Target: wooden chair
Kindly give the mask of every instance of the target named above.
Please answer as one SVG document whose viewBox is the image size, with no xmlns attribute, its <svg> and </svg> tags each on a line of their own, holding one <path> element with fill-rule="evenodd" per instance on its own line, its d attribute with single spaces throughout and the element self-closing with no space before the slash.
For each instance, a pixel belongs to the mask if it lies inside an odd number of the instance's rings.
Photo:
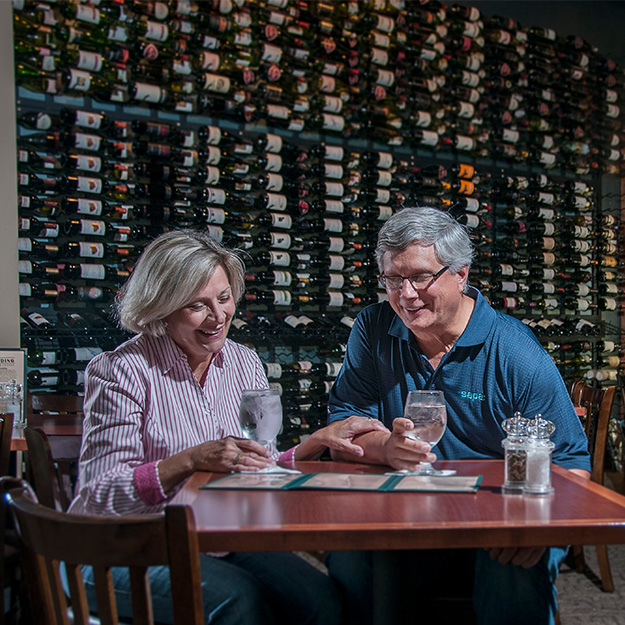
<svg viewBox="0 0 625 625">
<path fill-rule="evenodd" d="M 591 455 L 591 480 L 602 485 L 604 480 L 605 455 L 610 416 L 617 386 L 595 387 L 591 386 L 583 380 L 573 382 L 571 389 L 571 397 L 576 408 L 585 408 L 585 415 L 580 417 L 589 441 L 589 448 Z M 614 587 L 606 545 L 596 545 L 597 555 L 602 587 L 605 592 L 614 592 Z M 575 566 L 578 572 L 584 572 L 585 564 L 582 546 L 576 545 L 572 547 Z"/>
<path fill-rule="evenodd" d="M 128 567 L 131 581 L 133 621 L 137 625 L 153 625 L 154 617 L 148 575 L 148 566 L 169 565 L 171 572 L 172 605 L 175 625 L 204 625 L 203 607 L 198 539 L 192 511 L 184 506 L 168 506 L 164 515 L 117 517 L 74 515 L 51 509 L 38 503 L 30 486 L 22 480 L 3 478 L 2 490 L 7 491 L 6 500 L 15 518 L 21 540 L 28 558 L 27 575 L 30 583 L 40 594 L 42 625 L 69 625 L 68 606 L 59 571 L 59 562 L 65 562 L 74 625 L 88 625 L 89 613 L 81 565 L 93 566 L 99 617 L 102 625 L 115 625 L 119 623 L 110 567 Z"/>
<path fill-rule="evenodd" d="M 76 476 L 80 437 L 48 437 L 38 426 L 53 423 L 59 425 L 72 425 L 83 421 L 83 397 L 74 395 L 36 394 L 27 393 L 27 426 L 24 431 L 27 447 L 26 463 L 28 479 L 34 487 L 40 503 L 62 511 L 66 510 L 73 496 L 73 486 Z"/>
<path fill-rule="evenodd" d="M 75 395 L 37 394 L 27 393 L 27 422 L 31 423 L 28 418 L 32 419 L 32 423 L 38 424 L 43 420 L 48 419 L 56 421 L 60 421 L 79 418 L 82 419 L 83 415 L 83 397 Z"/>
<path fill-rule="evenodd" d="M 29 481 L 34 487 L 39 503 L 48 507 L 61 511 L 66 511 L 73 498 L 73 493 L 71 467 L 75 459 L 63 458 L 55 460 L 50 445 L 47 435 L 41 429 L 28 426 L 23 430 L 27 446 L 27 473 Z"/>
<path fill-rule="evenodd" d="M 20 554 L 14 532 L 7 529 L 7 515 L 3 500 L 0 504 L 0 530 L 3 542 L 2 563 L 0 569 L 0 623 L 5 624 L 5 589 L 10 588 L 11 606 L 11 612 L 16 606 L 16 599 L 19 593 L 20 573 Z M 9 413 L 0 415 L 0 475 L 5 476 L 9 474 L 10 460 L 10 450 L 13 425 L 13 415 Z"/>
</svg>

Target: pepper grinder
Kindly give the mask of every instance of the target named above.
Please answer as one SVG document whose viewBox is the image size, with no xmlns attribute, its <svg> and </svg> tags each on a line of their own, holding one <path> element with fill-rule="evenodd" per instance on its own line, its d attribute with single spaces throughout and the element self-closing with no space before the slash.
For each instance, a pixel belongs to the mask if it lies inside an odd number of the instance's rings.
<svg viewBox="0 0 625 625">
<path fill-rule="evenodd" d="M 527 462 L 527 453 L 526 449 L 527 441 L 527 428 L 529 423 L 528 419 L 522 417 L 520 412 L 515 412 L 512 418 L 503 421 L 502 427 L 508 436 L 502 442 L 505 452 L 505 480 L 501 490 L 505 493 L 512 494 L 520 494 L 524 492 L 524 488 L 526 484 Z"/>
<path fill-rule="evenodd" d="M 555 426 L 552 422 L 542 418 L 542 414 L 537 414 L 535 418 L 529 422 L 527 444 L 527 467 L 526 482 L 524 492 L 528 494 L 539 495 L 550 495 L 554 490 L 551 484 L 552 462 L 552 452 L 555 446 L 549 439 L 555 430 Z"/>
</svg>

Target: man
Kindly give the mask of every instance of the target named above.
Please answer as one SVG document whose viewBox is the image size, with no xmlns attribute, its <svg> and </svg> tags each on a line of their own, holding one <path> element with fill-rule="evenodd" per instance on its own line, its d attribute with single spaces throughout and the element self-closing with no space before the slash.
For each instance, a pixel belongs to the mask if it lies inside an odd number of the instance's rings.
<svg viewBox="0 0 625 625">
<path fill-rule="evenodd" d="M 380 230 L 376 251 L 381 284 L 386 288 L 389 301 L 367 307 L 358 315 L 350 336 L 343 366 L 332 389 L 329 404 L 329 422 L 355 415 L 381 420 L 391 432 L 371 431 L 353 440 L 364 450 L 364 458 L 333 452 L 333 458 L 388 465 L 398 469 L 416 470 L 420 462 L 433 462 L 436 458 L 427 444 L 406 437 L 412 422 L 401 418 L 408 390 L 435 389 L 444 391 L 448 415 L 447 430 L 435 450 L 442 459 L 503 458 L 501 422 L 517 411 L 531 419 L 538 413 L 555 424 L 553 461 L 587 478 L 590 465 L 586 439 L 564 383 L 554 363 L 528 328 L 520 322 L 491 308 L 481 294 L 467 283 L 474 250 L 466 230 L 449 215 L 434 208 L 406 208 L 393 215 Z M 404 554 L 412 575 L 420 570 L 420 557 L 429 558 L 424 575 L 432 579 L 432 561 L 452 571 L 465 567 L 468 554 L 475 571 L 473 602 L 480 623 L 552 623 L 556 609 L 554 582 L 565 548 L 495 548 L 473 552 L 442 551 Z M 363 593 L 370 598 L 368 561 L 353 562 L 364 554 L 334 553 L 329 558 L 330 573 L 341 583 L 349 600 Z M 449 577 L 441 577 L 439 584 L 450 584 Z M 358 618 L 366 620 L 366 604 Z"/>
</svg>

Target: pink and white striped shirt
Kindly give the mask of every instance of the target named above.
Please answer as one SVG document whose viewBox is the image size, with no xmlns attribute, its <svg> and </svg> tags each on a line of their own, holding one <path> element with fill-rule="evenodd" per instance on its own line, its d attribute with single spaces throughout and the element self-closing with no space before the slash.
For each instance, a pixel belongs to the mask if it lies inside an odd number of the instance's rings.
<svg viewBox="0 0 625 625">
<path fill-rule="evenodd" d="M 72 513 L 116 515 L 161 512 L 164 502 L 174 496 L 181 486 L 164 494 L 158 476 L 158 461 L 209 440 L 221 439 L 229 435 L 244 437 L 238 422 L 238 411 L 242 390 L 246 388 L 268 388 L 268 380 L 259 358 L 252 350 L 228 339 L 221 351 L 214 356 L 208 369 L 206 381 L 202 389 L 190 368 L 186 356 L 170 337 L 155 337 L 142 334 L 134 337 L 113 351 L 99 354 L 89 362 L 85 372 L 84 427 L 76 495 L 70 507 Z"/>
</svg>

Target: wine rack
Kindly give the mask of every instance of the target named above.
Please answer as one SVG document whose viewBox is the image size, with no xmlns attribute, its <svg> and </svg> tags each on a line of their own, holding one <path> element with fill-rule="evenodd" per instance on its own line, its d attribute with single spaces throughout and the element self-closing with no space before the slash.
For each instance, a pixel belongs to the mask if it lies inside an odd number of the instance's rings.
<svg viewBox="0 0 625 625">
<path fill-rule="evenodd" d="M 18 139 L 22 342 L 28 348 L 31 389 L 80 392 L 82 371 L 89 357 L 126 339 L 109 315 L 113 298 L 145 243 L 171 228 L 208 228 L 218 240 L 245 251 L 248 288 L 229 336 L 258 350 L 273 384 L 281 384 L 285 409 L 285 446 L 324 422 L 327 392 L 337 371 L 352 320 L 362 307 L 386 297 L 377 287 L 373 253 L 378 225 L 404 205 L 431 205 L 450 212 L 470 229 L 478 253 L 469 279 L 497 308 L 523 319 L 537 334 L 568 380 L 580 375 L 613 382 L 620 371 L 620 189 L 612 189 L 620 171 L 623 70 L 584 41 L 502 18 L 481 16 L 473 6 L 435 2 L 264 0 L 167 1 L 103 0 L 99 3 L 14 1 Z"/>
</svg>

